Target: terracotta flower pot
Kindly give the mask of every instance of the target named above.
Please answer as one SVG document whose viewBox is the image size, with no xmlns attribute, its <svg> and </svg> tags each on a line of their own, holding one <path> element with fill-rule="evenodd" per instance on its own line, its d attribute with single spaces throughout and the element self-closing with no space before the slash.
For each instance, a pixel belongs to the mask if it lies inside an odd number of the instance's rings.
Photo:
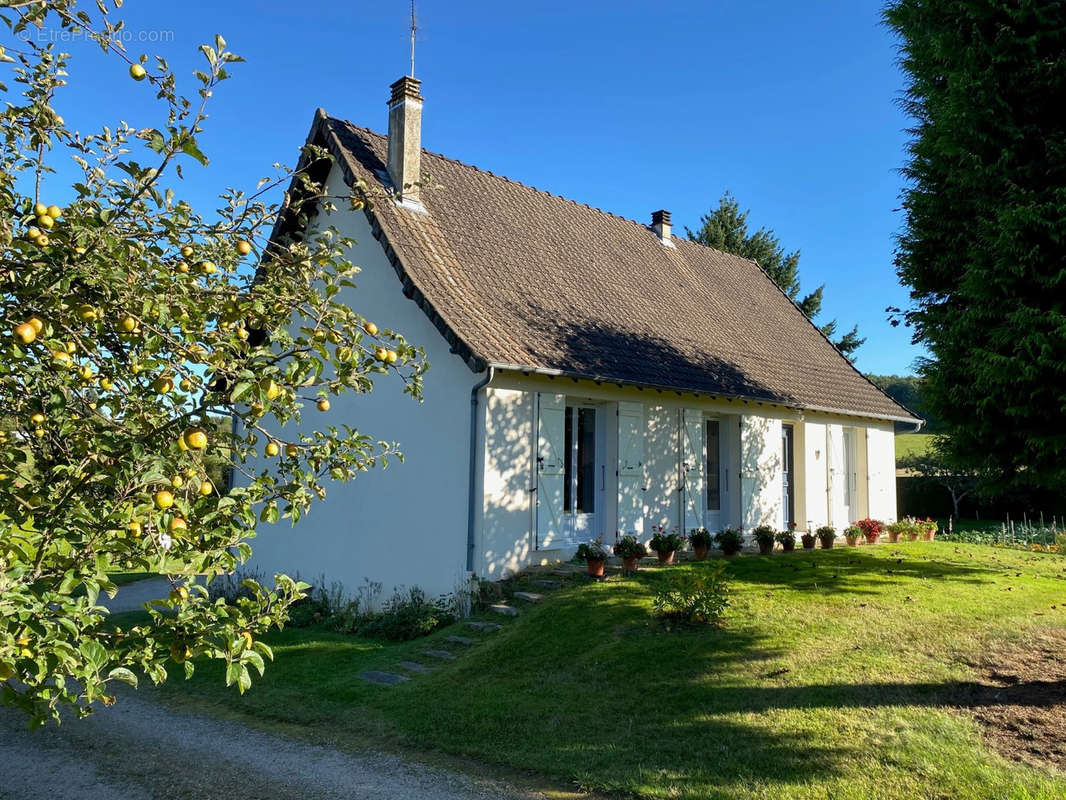
<svg viewBox="0 0 1066 800">
<path fill-rule="evenodd" d="M 870 533 L 865 535 L 866 540 L 867 544 L 877 544 L 879 541 L 879 533 Z"/>
<path fill-rule="evenodd" d="M 773 543 L 760 543 L 758 544 L 760 555 L 770 555 L 773 550 Z"/>
<path fill-rule="evenodd" d="M 709 551 L 709 547 L 705 545 L 694 545 L 693 548 L 694 558 L 697 560 L 704 560 L 707 558 Z"/>
<path fill-rule="evenodd" d="M 856 546 L 858 541 L 858 536 L 847 536 L 846 539 L 847 546 L 852 547 Z"/>
<path fill-rule="evenodd" d="M 671 550 L 669 551 L 661 552 L 657 551 L 658 561 L 660 565 L 669 565 L 674 563 L 675 551 Z"/>
<path fill-rule="evenodd" d="M 638 568 L 639 557 L 635 556 L 631 557 L 623 557 L 623 572 L 635 572 Z"/>
<path fill-rule="evenodd" d="M 888 534 L 888 539 L 889 543 L 899 543 L 899 533 L 890 531 Z"/>
<path fill-rule="evenodd" d="M 919 538 L 917 533 L 908 533 L 907 532 L 906 537 L 908 541 L 915 541 Z"/>
<path fill-rule="evenodd" d="M 603 577 L 604 573 L 605 561 L 601 559 L 593 560 L 591 559 L 587 561 L 587 574 L 592 577 Z"/>
<path fill-rule="evenodd" d="M 801 537 L 803 550 L 811 550 L 815 549 L 817 538 L 813 536 L 806 536 Z"/>
<path fill-rule="evenodd" d="M 791 552 L 795 550 L 796 545 L 795 540 L 787 540 L 782 543 L 782 550 L 785 552 Z"/>
<path fill-rule="evenodd" d="M 935 537 L 935 531 L 925 531 L 923 537 L 925 541 L 934 541 Z"/>
<path fill-rule="evenodd" d="M 832 549 L 835 542 L 835 539 L 823 538 L 819 538 L 820 544 L 822 549 Z"/>
</svg>

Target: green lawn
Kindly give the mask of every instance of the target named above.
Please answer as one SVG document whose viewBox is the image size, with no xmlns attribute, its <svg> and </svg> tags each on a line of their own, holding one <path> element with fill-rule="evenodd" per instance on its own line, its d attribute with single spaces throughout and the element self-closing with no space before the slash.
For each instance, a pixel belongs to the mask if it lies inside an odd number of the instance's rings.
<svg viewBox="0 0 1066 800">
<path fill-rule="evenodd" d="M 953 708 L 981 675 L 978 665 L 1003 648 L 1020 648 L 1032 636 L 1066 632 L 1066 557 L 937 542 L 741 557 L 730 563 L 736 593 L 723 629 L 670 629 L 650 611 L 658 568 L 597 584 L 574 581 L 494 634 L 475 634 L 481 641 L 458 659 L 396 687 L 375 686 L 356 677 L 364 669 L 391 670 L 405 657 L 432 664 L 421 652 L 455 629 L 412 643 L 390 644 L 336 635 L 320 629 L 289 629 L 272 637 L 277 657 L 264 679 L 242 698 L 223 687 L 220 673 L 201 669 L 190 683 L 172 682 L 163 695 L 207 710 L 247 715 L 262 724 L 292 723 L 307 735 L 356 745 L 371 740 L 450 754 L 535 773 L 585 788 L 657 798 L 1066 798 L 1066 778 L 996 754 L 971 716 Z M 667 569 L 707 569 L 697 563 Z"/>
<path fill-rule="evenodd" d="M 908 434 L 899 434 L 895 436 L 895 454 L 897 460 L 913 454 L 920 454 L 925 452 L 933 438 L 933 434 L 913 433 Z"/>
</svg>

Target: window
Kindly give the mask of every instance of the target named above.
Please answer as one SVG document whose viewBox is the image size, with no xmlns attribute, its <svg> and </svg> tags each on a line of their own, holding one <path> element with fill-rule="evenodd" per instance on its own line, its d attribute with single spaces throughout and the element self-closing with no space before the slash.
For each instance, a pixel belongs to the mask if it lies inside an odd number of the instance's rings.
<svg viewBox="0 0 1066 800">
<path fill-rule="evenodd" d="M 782 425 L 782 432 L 782 488 L 783 492 L 782 499 L 783 520 L 786 527 L 795 520 L 794 479 L 794 456 L 793 452 L 794 434 L 793 425 Z"/>
<path fill-rule="evenodd" d="M 590 514 L 595 512 L 595 478 L 596 458 L 595 451 L 596 429 L 596 409 L 586 407 L 566 406 L 564 440 L 567 454 L 564 470 L 564 513 Z"/>
<path fill-rule="evenodd" d="M 707 420 L 706 425 L 706 454 L 707 510 L 720 511 L 721 501 L 720 470 L 721 469 L 720 424 L 719 420 Z"/>
</svg>

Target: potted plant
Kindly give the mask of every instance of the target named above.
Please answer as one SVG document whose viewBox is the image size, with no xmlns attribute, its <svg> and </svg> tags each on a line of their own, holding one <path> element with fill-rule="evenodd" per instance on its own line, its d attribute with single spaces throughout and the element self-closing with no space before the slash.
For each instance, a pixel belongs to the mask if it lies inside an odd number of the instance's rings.
<svg viewBox="0 0 1066 800">
<path fill-rule="evenodd" d="M 780 543 L 784 552 L 791 552 L 795 550 L 796 542 L 796 537 L 795 533 L 796 523 L 789 523 L 788 529 L 777 533 L 775 537 L 776 541 Z"/>
<path fill-rule="evenodd" d="M 760 525 L 752 530 L 752 537 L 757 544 L 761 555 L 768 555 L 772 553 L 775 541 L 776 533 L 772 527 L 767 525 Z"/>
<path fill-rule="evenodd" d="M 917 524 L 921 531 L 923 539 L 926 541 L 934 541 L 938 528 L 937 522 L 928 517 L 925 520 L 918 523 Z"/>
<path fill-rule="evenodd" d="M 817 536 L 809 531 L 802 533 L 801 538 L 802 546 L 804 550 L 813 550 L 817 541 Z"/>
<path fill-rule="evenodd" d="M 594 540 L 579 545 L 575 555 L 576 559 L 586 563 L 588 575 L 597 578 L 603 577 L 605 563 L 608 556 L 608 552 L 600 540 Z"/>
<path fill-rule="evenodd" d="M 836 532 L 835 527 L 826 525 L 821 527 L 816 530 L 816 535 L 821 545 L 822 549 L 830 549 L 832 548 L 836 538 Z"/>
<path fill-rule="evenodd" d="M 613 548 L 613 553 L 623 559 L 623 572 L 635 572 L 638 567 L 638 561 L 647 555 L 647 549 L 633 534 L 626 534 L 619 539 L 615 544 Z"/>
<path fill-rule="evenodd" d="M 906 521 L 900 520 L 886 526 L 886 531 L 888 535 L 888 539 L 890 543 L 898 543 L 902 534 L 904 533 L 907 528 Z"/>
<path fill-rule="evenodd" d="M 692 545 L 694 556 L 697 560 L 702 560 L 706 559 L 711 546 L 713 542 L 713 537 L 706 528 L 700 527 L 689 532 L 689 541 Z"/>
<path fill-rule="evenodd" d="M 853 547 L 857 545 L 859 538 L 863 536 L 863 531 L 856 523 L 845 528 L 844 535 L 847 546 Z"/>
<path fill-rule="evenodd" d="M 672 530 L 668 534 L 664 525 L 657 525 L 652 527 L 654 534 L 649 544 L 651 550 L 656 552 L 660 565 L 673 564 L 675 553 L 684 545 L 684 538 Z"/>
<path fill-rule="evenodd" d="M 855 524 L 862 532 L 865 537 L 868 544 L 876 544 L 879 540 L 881 532 L 885 527 L 884 523 L 879 520 L 875 520 L 868 517 L 868 518 L 859 521 Z"/>
<path fill-rule="evenodd" d="M 731 528 L 726 528 L 714 535 L 714 542 L 723 552 L 726 557 L 730 557 L 734 556 L 742 549 L 744 541 L 742 532 L 740 530 Z"/>
<path fill-rule="evenodd" d="M 918 539 L 921 534 L 920 525 L 917 520 L 912 517 L 908 517 L 904 519 L 905 527 L 903 532 L 905 537 L 908 541 L 914 541 Z"/>
</svg>

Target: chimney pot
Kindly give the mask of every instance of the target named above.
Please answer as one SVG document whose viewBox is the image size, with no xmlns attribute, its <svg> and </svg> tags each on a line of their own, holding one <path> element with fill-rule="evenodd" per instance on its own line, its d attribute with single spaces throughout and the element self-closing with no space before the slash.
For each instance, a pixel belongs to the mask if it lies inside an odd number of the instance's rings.
<svg viewBox="0 0 1066 800">
<path fill-rule="evenodd" d="M 665 210 L 657 210 L 652 213 L 652 222 L 651 227 L 659 239 L 665 244 L 672 244 L 671 239 L 671 216 L 669 211 Z"/>
<path fill-rule="evenodd" d="M 421 206 L 419 184 L 421 177 L 421 115 L 423 99 L 420 93 L 421 81 L 405 75 L 391 85 L 391 95 L 388 103 L 389 111 L 388 144 L 388 172 L 397 195 L 401 201 Z"/>
</svg>

